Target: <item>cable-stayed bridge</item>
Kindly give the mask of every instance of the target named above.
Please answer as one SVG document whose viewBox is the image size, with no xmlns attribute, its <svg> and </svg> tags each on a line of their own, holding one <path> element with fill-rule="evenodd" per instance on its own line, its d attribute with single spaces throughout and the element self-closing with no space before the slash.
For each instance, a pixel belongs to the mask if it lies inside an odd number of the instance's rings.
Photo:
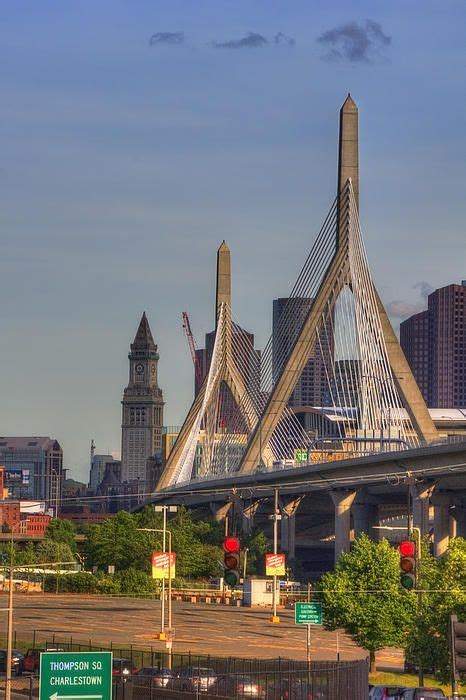
<svg viewBox="0 0 466 700">
<path fill-rule="evenodd" d="M 335 511 L 344 518 L 335 521 L 336 533 L 349 531 L 351 509 L 357 494 L 358 478 L 370 464 L 383 464 L 390 476 L 404 470 L 394 466 L 407 459 L 434 468 L 436 456 L 443 465 L 459 456 L 458 448 L 438 447 L 439 435 L 385 311 L 369 269 L 359 219 L 358 110 L 349 94 L 340 112 L 338 191 L 282 312 L 276 328 L 260 357 L 250 343 L 250 337 L 232 317 L 231 298 L 230 251 L 224 242 L 217 251 L 216 329 L 207 373 L 189 411 L 158 484 L 159 497 L 196 491 L 226 493 L 245 485 L 257 493 L 259 484 L 282 484 L 283 489 L 287 479 L 297 483 L 311 472 L 337 469 L 348 476 L 330 488 Z M 320 428 L 331 414 L 333 431 L 310 430 L 293 407 L 291 399 L 310 362 L 322 385 Z M 336 548 L 339 552 L 347 547 L 341 536 Z M 337 458 L 342 462 L 337 466 L 324 464 Z"/>
</svg>

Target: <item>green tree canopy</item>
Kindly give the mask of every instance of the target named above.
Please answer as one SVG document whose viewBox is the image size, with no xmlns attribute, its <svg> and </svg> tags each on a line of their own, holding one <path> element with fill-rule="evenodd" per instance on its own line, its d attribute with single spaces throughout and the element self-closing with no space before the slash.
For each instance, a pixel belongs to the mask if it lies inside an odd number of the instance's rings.
<svg viewBox="0 0 466 700">
<path fill-rule="evenodd" d="M 73 552 L 76 552 L 76 543 L 74 538 L 76 534 L 76 528 L 73 523 L 67 520 L 58 518 L 53 518 L 48 525 L 45 535 L 46 538 L 58 543 L 63 543 L 68 545 Z"/>
<path fill-rule="evenodd" d="M 416 614 L 416 595 L 401 588 L 399 577 L 399 553 L 384 539 L 379 542 L 373 542 L 364 534 L 356 540 L 350 553 L 342 554 L 334 570 L 325 574 L 321 579 L 319 587 L 322 593 L 325 628 L 330 629 L 343 628 L 357 644 L 369 652 L 372 671 L 375 667 L 375 652 L 387 646 L 405 646 L 410 622 Z"/>
<path fill-rule="evenodd" d="M 155 529 L 162 529 L 162 515 L 148 507 L 139 514 L 132 515 L 124 511 L 98 525 L 90 526 L 88 534 L 87 554 L 90 565 L 105 568 L 110 564 L 115 564 L 117 571 L 123 571 L 131 567 L 150 574 L 152 552 L 162 550 L 162 534 L 157 532 L 143 532 L 140 528 Z M 204 521 L 194 522 L 190 513 L 181 506 L 175 516 L 169 518 L 168 527 L 172 535 L 172 549 L 177 555 L 176 576 L 185 577 L 206 577 L 220 574 L 220 562 L 223 558 L 217 524 Z M 169 544 L 167 535 L 166 547 L 168 551 Z"/>
<path fill-rule="evenodd" d="M 445 681 L 449 676 L 449 651 L 448 632 L 449 616 L 455 613 L 460 621 L 466 621 L 466 541 L 462 538 L 450 539 L 449 547 L 445 555 L 439 558 L 432 557 L 424 545 L 422 552 L 420 583 L 422 590 L 422 613 L 414 618 L 406 646 L 406 655 L 409 660 L 428 669 L 436 670 Z"/>
<path fill-rule="evenodd" d="M 37 545 L 36 554 L 36 559 L 37 563 L 44 563 L 51 562 L 49 563 L 62 562 L 75 562 L 75 555 L 68 544 L 61 542 L 56 542 L 50 539 L 45 539 Z"/>
</svg>

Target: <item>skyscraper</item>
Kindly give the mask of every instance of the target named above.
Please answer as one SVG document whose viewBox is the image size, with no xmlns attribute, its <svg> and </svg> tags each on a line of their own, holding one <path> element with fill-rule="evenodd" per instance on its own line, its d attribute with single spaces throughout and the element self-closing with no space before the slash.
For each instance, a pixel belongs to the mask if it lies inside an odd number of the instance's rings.
<svg viewBox="0 0 466 700">
<path fill-rule="evenodd" d="M 429 363 L 430 387 L 428 404 L 433 407 L 452 408 L 466 407 L 466 279 L 461 285 L 452 284 L 437 290 L 430 294 L 428 300 L 430 350 Z"/>
<path fill-rule="evenodd" d="M 428 310 L 415 314 L 400 324 L 400 343 L 425 401 L 429 404 L 429 313 Z"/>
<path fill-rule="evenodd" d="M 161 450 L 162 441 L 163 409 L 164 405 L 162 391 L 159 387 L 157 376 L 159 355 L 144 311 L 134 340 L 130 347 L 129 360 L 129 383 L 124 392 L 122 403 L 122 482 L 138 480 L 145 483 L 147 459 Z"/>
<path fill-rule="evenodd" d="M 400 325 L 400 343 L 426 401 L 429 406 L 435 408 L 466 408 L 466 279 L 461 285 L 452 284 L 434 291 L 428 298 L 428 309 L 409 318 Z"/>
<path fill-rule="evenodd" d="M 282 369 L 285 359 L 289 354 L 293 344 L 304 322 L 312 303 L 312 298 L 297 297 L 292 299 L 292 312 L 282 319 L 282 315 L 289 301 L 289 298 L 280 298 L 273 300 L 273 324 L 272 369 L 274 380 L 278 377 Z M 322 354 L 317 344 L 315 349 L 308 361 L 290 398 L 288 404 L 295 407 L 302 406 L 321 406 L 328 391 L 327 374 L 326 369 L 329 365 L 333 356 L 333 340 L 329 327 L 322 341 Z"/>
</svg>

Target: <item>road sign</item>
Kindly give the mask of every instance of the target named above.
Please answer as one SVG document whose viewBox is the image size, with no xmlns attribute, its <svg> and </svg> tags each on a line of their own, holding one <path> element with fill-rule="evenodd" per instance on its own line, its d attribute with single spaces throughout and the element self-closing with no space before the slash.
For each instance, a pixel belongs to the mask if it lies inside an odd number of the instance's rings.
<svg viewBox="0 0 466 700">
<path fill-rule="evenodd" d="M 322 625 L 322 604 L 319 602 L 296 602 L 295 607 L 295 624 L 305 624 Z"/>
<path fill-rule="evenodd" d="M 111 700 L 112 690 L 112 652 L 43 652 L 40 656 L 40 671 L 39 700 Z"/>
<path fill-rule="evenodd" d="M 285 554 L 266 554 L 266 576 L 284 576 L 286 572 L 285 565 Z"/>
<path fill-rule="evenodd" d="M 168 552 L 152 552 L 152 579 L 162 579 L 175 578 L 176 574 L 176 553 L 172 552 L 171 555 L 171 563 L 170 561 Z"/>
</svg>

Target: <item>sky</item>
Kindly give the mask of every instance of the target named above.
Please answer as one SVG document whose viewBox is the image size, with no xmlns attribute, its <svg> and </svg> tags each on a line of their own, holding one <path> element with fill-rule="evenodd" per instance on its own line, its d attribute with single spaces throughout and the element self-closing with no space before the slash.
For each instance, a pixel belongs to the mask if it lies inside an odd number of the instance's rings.
<svg viewBox="0 0 466 700">
<path fill-rule="evenodd" d="M 466 0 L 217 0 L 40 0 L 0 3 L 0 84 L 2 103 L 0 122 L 0 435 L 51 435 L 63 445 L 65 465 L 76 479 L 88 480 L 90 439 L 94 439 L 99 453 L 120 453 L 122 391 L 128 380 L 128 350 L 145 309 L 160 353 L 159 380 L 166 401 L 164 424 L 181 424 L 193 396 L 193 367 L 180 316 L 186 309 L 199 346 L 214 323 L 215 252 L 224 238 L 232 249 L 233 315 L 241 325 L 256 334 L 258 348 L 264 345 L 271 331 L 272 299 L 288 294 L 335 195 L 339 109 L 349 91 L 358 105 L 360 118 L 360 215 L 372 275 L 394 323 L 425 307 L 428 291 L 466 278 L 465 194 L 466 168 L 466 41 Z"/>
</svg>

